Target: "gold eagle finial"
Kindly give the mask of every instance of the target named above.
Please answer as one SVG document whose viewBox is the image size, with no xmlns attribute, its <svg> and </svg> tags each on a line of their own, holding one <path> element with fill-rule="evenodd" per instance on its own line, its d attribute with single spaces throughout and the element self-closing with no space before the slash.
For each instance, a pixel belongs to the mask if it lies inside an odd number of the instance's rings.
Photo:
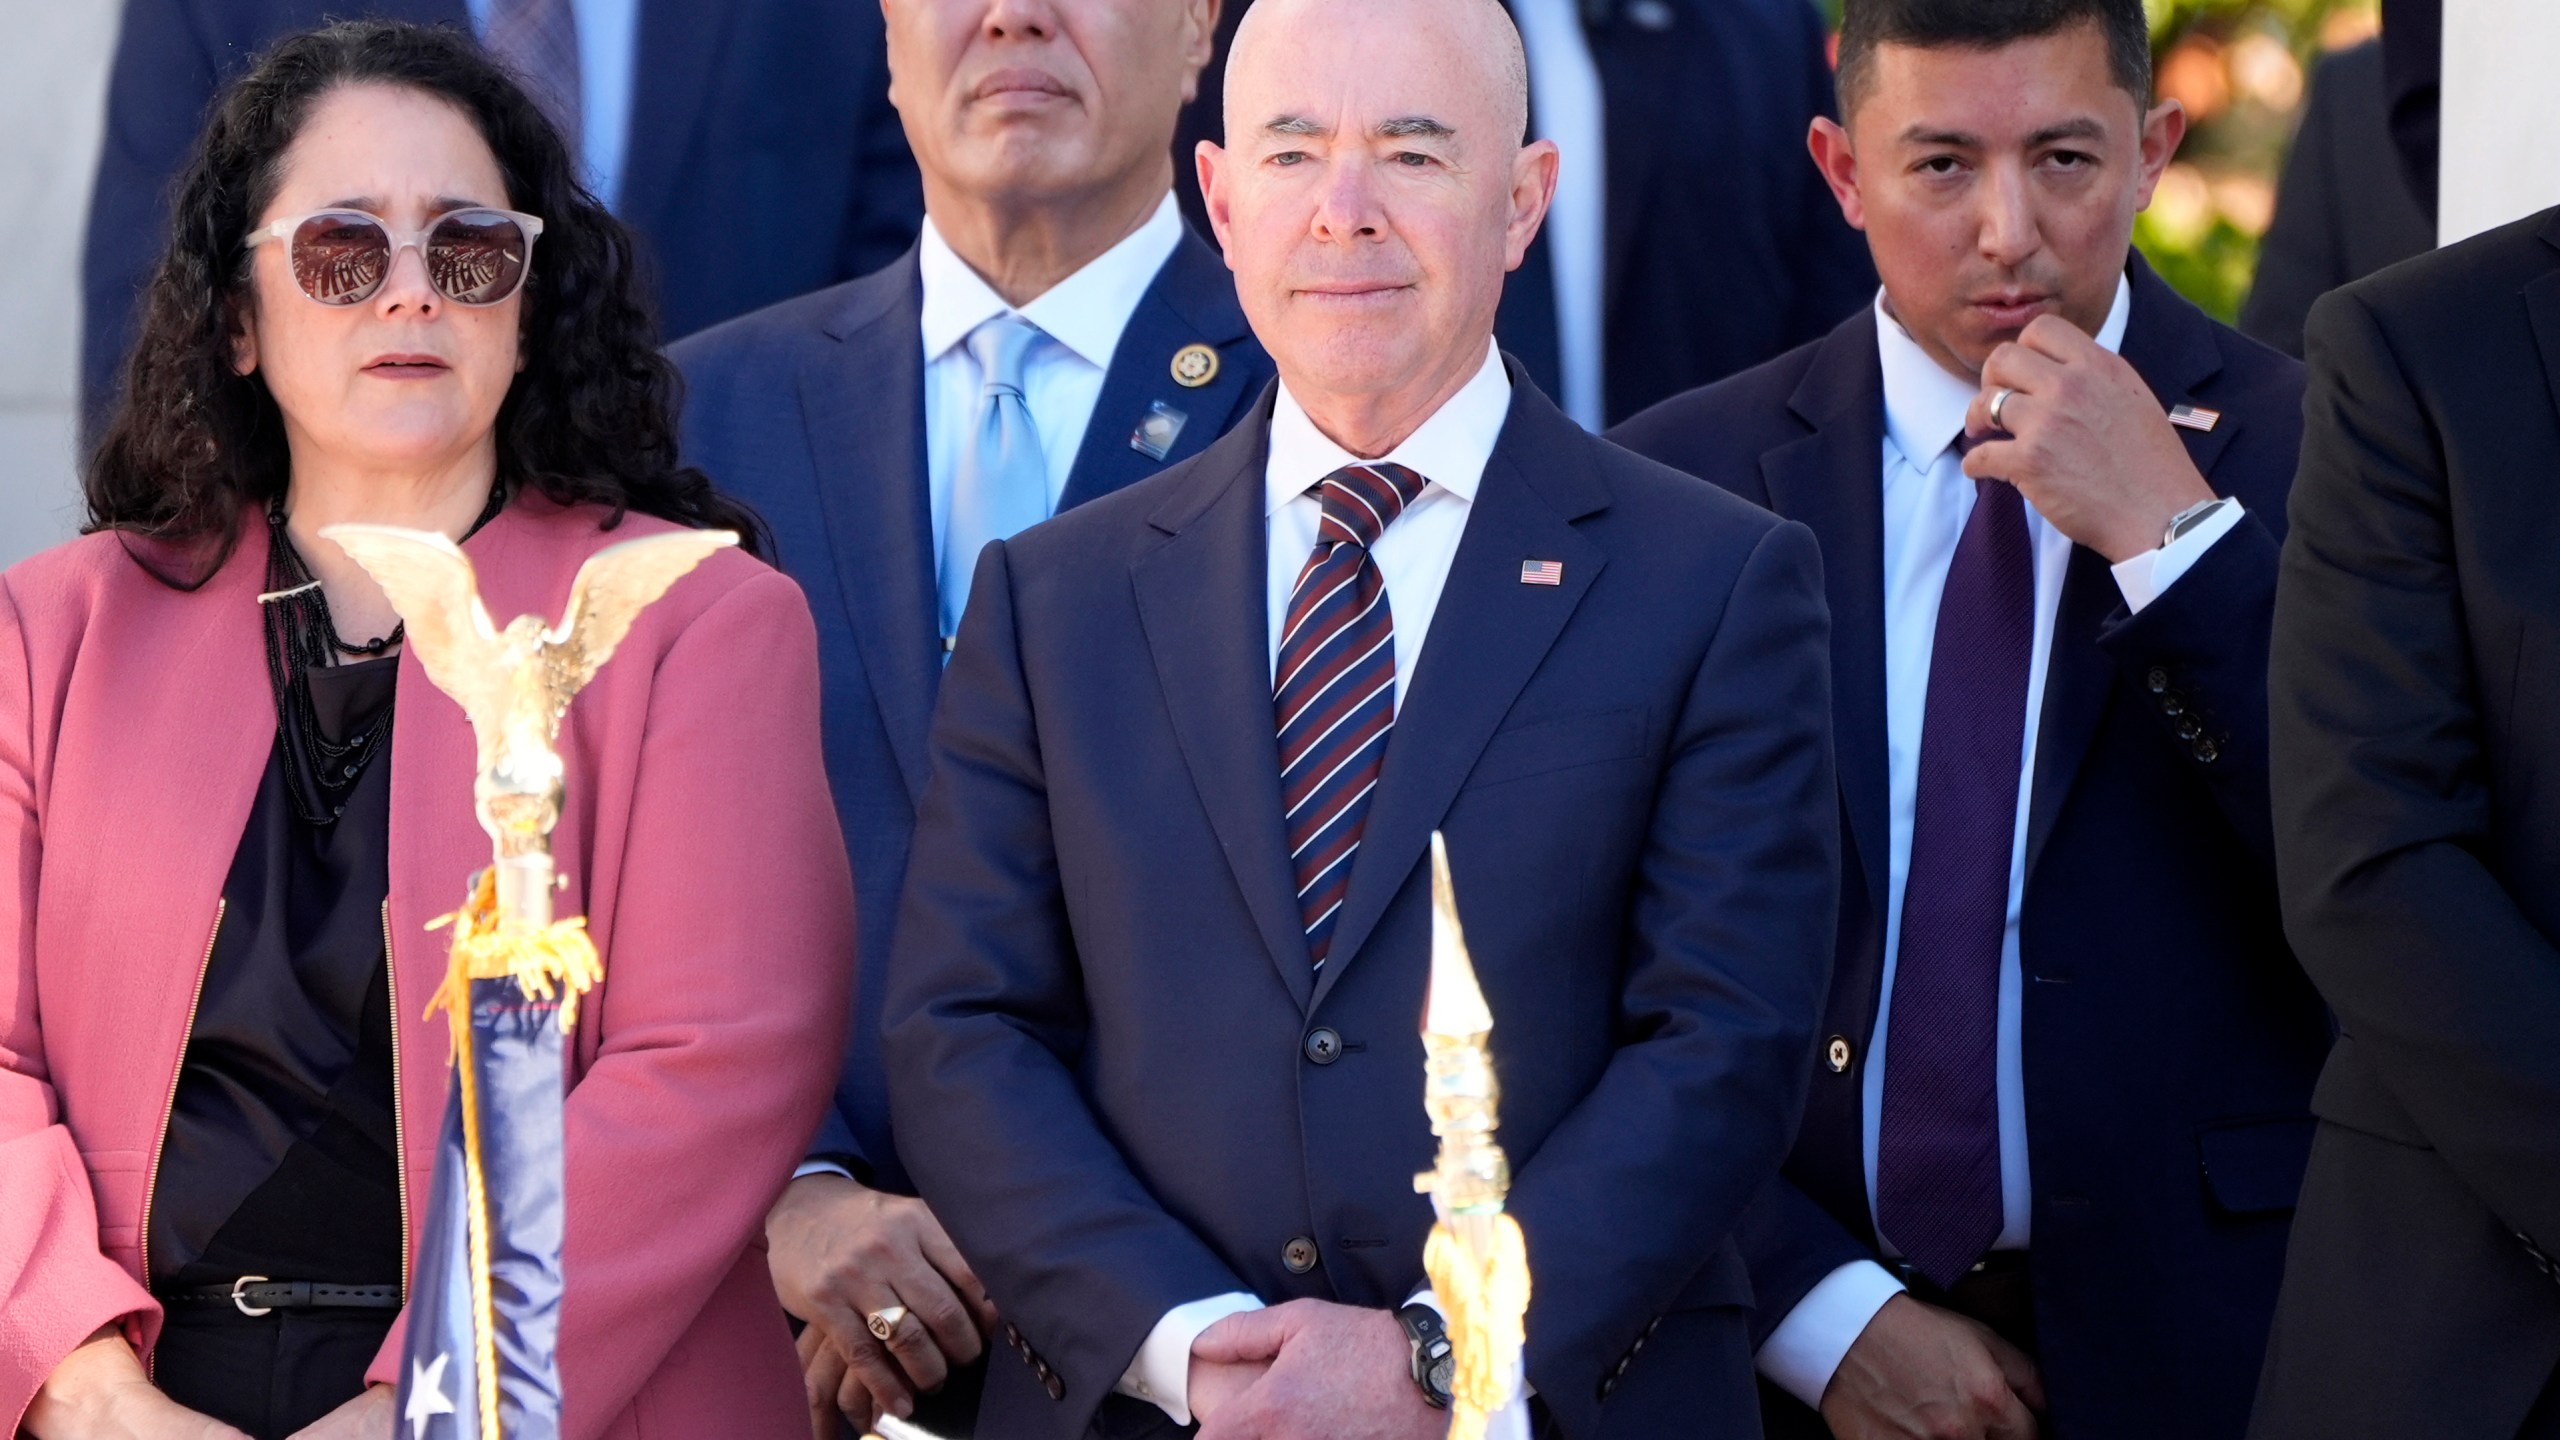
<svg viewBox="0 0 2560 1440">
<path fill-rule="evenodd" d="M 557 626 L 528 613 L 498 629 L 480 598 L 473 566 L 459 546 L 443 534 L 368 524 L 338 524 L 320 530 L 376 579 L 407 628 L 405 640 L 432 681 L 464 709 L 477 741 L 476 811 L 502 859 L 542 851 L 559 812 L 564 772 L 555 742 L 568 703 L 612 655 L 641 611 L 714 551 L 739 543 L 732 531 L 678 530 L 618 543 L 591 554 L 575 575 L 566 611 Z"/>
</svg>

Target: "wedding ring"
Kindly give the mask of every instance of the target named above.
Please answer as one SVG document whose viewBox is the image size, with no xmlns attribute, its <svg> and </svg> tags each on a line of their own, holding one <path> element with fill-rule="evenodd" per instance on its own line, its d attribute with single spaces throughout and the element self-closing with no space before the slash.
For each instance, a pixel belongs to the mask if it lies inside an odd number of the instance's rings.
<svg viewBox="0 0 2560 1440">
<path fill-rule="evenodd" d="M 2007 430 L 2002 414 L 2005 405 L 2015 392 L 2011 387 L 2001 387 L 1995 391 L 1988 405 L 1988 417 L 1995 429 Z"/>
<path fill-rule="evenodd" d="M 894 1305 L 868 1314 L 866 1318 L 867 1327 L 877 1340 L 887 1343 L 909 1314 L 908 1308 L 902 1305 Z"/>
</svg>

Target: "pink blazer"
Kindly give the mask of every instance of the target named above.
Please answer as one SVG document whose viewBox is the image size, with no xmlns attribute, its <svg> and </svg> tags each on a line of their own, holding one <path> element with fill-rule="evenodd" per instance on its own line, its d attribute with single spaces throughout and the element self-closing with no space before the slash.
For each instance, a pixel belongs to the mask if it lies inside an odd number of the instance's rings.
<svg viewBox="0 0 2560 1440">
<path fill-rule="evenodd" d="M 572 707 L 562 733 L 568 801 L 555 835 L 565 914 L 586 914 L 608 972 L 579 1018 L 566 1102 L 567 1280 L 559 1339 L 567 1437 L 804 1436 L 807 1424 L 792 1343 L 767 1275 L 760 1223 L 812 1134 L 842 1054 L 854 937 L 849 869 L 821 762 L 815 637 L 805 602 L 792 581 L 739 552 L 721 552 L 654 605 Z M 108 534 L 63 545 L 0 574 L 0 1002 L 0 1416 L 10 1434 L 44 1376 L 96 1327 L 118 1321 L 147 1358 L 162 1318 L 141 1280 L 150 1189 L 219 900 L 275 731 L 258 604 L 268 540 L 254 522 L 228 564 L 193 594 L 159 584 Z M 413 1260 L 450 1070 L 443 1026 L 421 1015 L 444 970 L 445 943 L 423 925 L 455 907 L 490 846 L 472 815 L 473 738 L 464 714 L 404 655 L 395 706 L 388 906 L 406 1250 Z M 558 616 L 579 562 L 606 543 L 670 527 L 641 516 L 603 532 L 600 512 L 527 498 L 512 505 L 466 544 L 497 623 L 528 610 Z M 393 1380 L 405 1326 L 395 1328 L 368 1377 Z"/>
</svg>

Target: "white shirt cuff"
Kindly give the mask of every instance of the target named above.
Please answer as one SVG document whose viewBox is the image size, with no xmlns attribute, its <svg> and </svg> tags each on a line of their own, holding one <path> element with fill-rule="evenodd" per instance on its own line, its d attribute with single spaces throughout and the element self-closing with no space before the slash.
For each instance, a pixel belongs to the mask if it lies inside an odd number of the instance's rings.
<svg viewBox="0 0 2560 1440">
<path fill-rule="evenodd" d="M 849 1179 L 855 1178 L 847 1167 L 835 1161 L 822 1159 L 811 1159 L 803 1162 L 796 1167 L 791 1178 L 795 1180 L 817 1174 L 837 1175 Z"/>
<path fill-rule="evenodd" d="M 1848 1350 L 1884 1304 L 1907 1288 L 1883 1267 L 1865 1259 L 1838 1267 L 1808 1292 L 1756 1352 L 1756 1367 L 1761 1375 L 1817 1412 L 1830 1381 Z"/>
<path fill-rule="evenodd" d="M 1203 1330 L 1230 1315 L 1263 1308 L 1262 1300 L 1242 1292 L 1231 1292 L 1178 1305 L 1164 1315 L 1150 1333 L 1115 1388 L 1115 1392 L 1158 1405 L 1176 1425 L 1187 1426 L 1192 1423 L 1187 1391 L 1192 1346 Z"/>
<path fill-rule="evenodd" d="M 2137 614 L 2166 591 L 2193 566 L 2210 547 L 2236 527 L 2246 512 L 2238 499 L 2229 497 L 2224 505 L 2170 545 L 2134 556 L 2110 568 L 2131 613 Z"/>
</svg>

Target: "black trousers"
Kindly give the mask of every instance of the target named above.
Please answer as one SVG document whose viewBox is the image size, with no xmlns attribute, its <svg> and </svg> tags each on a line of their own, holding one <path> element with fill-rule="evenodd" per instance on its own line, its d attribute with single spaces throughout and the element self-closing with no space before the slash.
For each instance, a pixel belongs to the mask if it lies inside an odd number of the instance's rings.
<svg viewBox="0 0 2560 1440">
<path fill-rule="evenodd" d="M 283 1440 L 363 1392 L 365 1374 L 396 1316 L 394 1311 L 280 1310 L 251 1318 L 227 1303 L 172 1301 L 154 1357 L 152 1374 L 159 1388 L 175 1402 L 230 1425 L 259 1440 Z"/>
</svg>

